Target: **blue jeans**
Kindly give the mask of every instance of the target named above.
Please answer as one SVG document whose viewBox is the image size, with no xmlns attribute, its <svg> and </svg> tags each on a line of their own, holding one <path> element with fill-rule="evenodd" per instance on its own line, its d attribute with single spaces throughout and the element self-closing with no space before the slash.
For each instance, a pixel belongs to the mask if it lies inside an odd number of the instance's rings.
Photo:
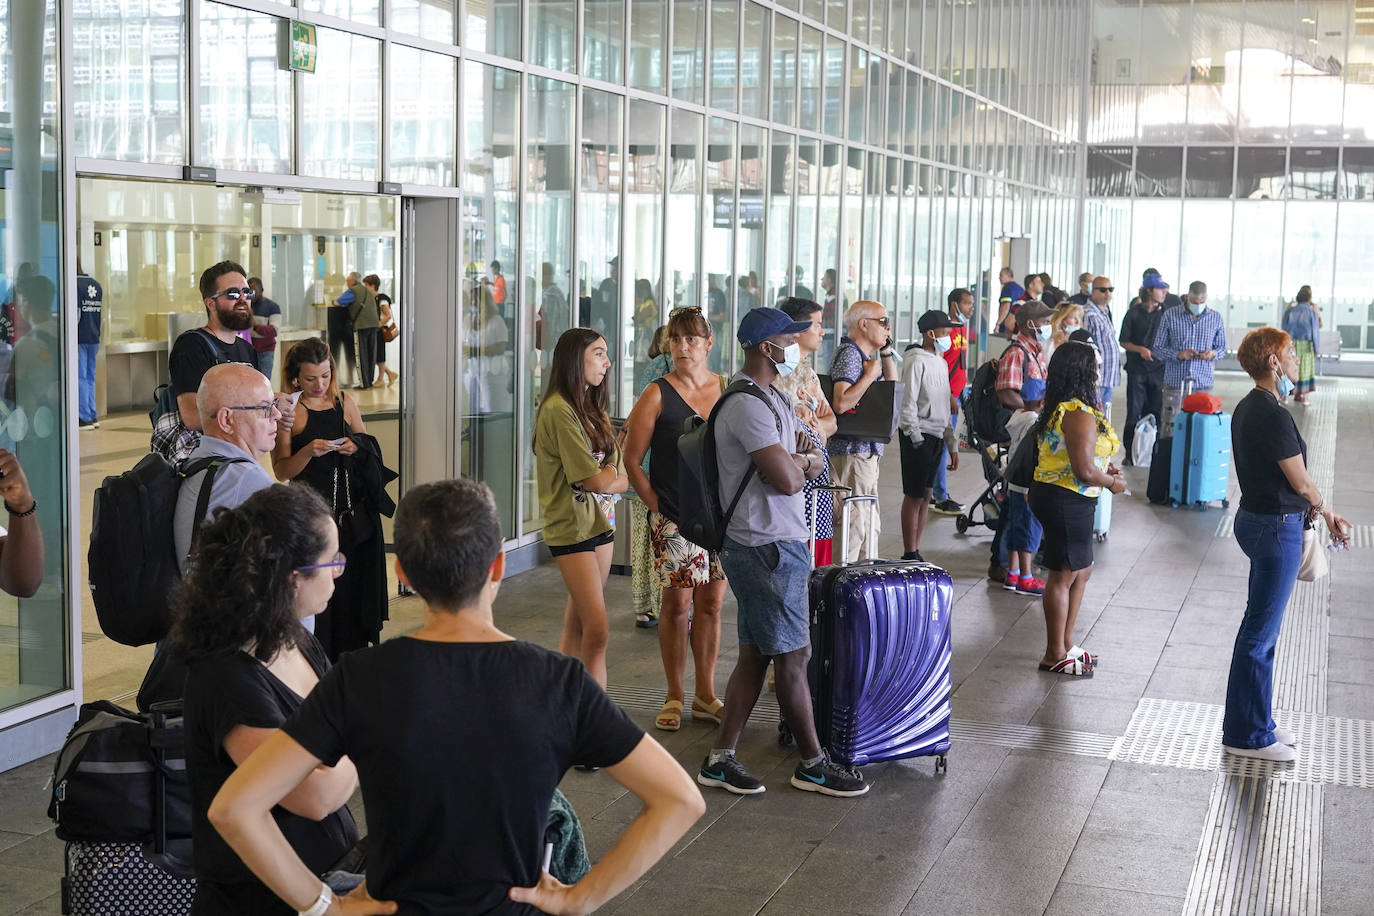
<svg viewBox="0 0 1374 916">
<path fill-rule="evenodd" d="M 1241 508 L 1235 513 L 1234 532 L 1236 540 L 1251 562 L 1247 606 L 1235 641 L 1228 682 L 1223 725 L 1223 745 L 1251 749 L 1266 747 L 1274 742 L 1272 712 L 1273 668 L 1275 649 L 1287 603 L 1293 590 L 1301 560 L 1303 513 L 1289 513 L 1281 515 L 1259 515 Z"/>
<path fill-rule="evenodd" d="M 947 466 L 949 462 L 949 454 L 948 447 L 944 446 L 941 451 L 940 461 L 938 467 L 936 481 L 933 490 L 933 500 L 937 502 L 950 498 L 947 488 Z M 951 422 L 957 433 L 959 417 L 959 406 L 963 400 L 962 395 L 953 408 Z"/>
<path fill-rule="evenodd" d="M 1039 549 L 1043 533 L 1042 526 L 1030 508 L 1026 495 L 1011 490 L 1008 494 L 1008 532 L 1005 539 L 1005 545 L 1008 551 L 1022 551 L 1034 554 Z M 1029 569 L 1021 572 L 1030 573 Z"/>
<path fill-rule="evenodd" d="M 273 379 L 273 375 L 275 356 L 275 351 L 257 352 L 258 367 L 260 372 L 267 377 L 274 392 L 284 387 L 277 384 L 276 380 Z"/>
<path fill-rule="evenodd" d="M 79 392 L 78 417 L 81 422 L 90 422 L 96 420 L 98 416 L 95 391 L 96 359 L 100 344 L 78 344 L 79 368 Z"/>
<path fill-rule="evenodd" d="M 772 657 L 807 647 L 810 643 L 810 622 L 808 587 L 811 564 L 806 541 L 779 541 L 752 547 L 741 544 L 726 536 L 720 556 L 721 563 L 737 601 L 737 622 L 738 640 L 741 645 L 754 645 L 762 655 Z"/>
</svg>

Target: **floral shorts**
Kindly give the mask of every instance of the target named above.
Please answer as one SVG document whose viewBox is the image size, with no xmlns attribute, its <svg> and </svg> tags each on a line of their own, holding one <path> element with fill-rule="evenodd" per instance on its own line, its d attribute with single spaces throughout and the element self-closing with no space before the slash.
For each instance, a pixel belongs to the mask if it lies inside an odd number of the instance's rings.
<svg viewBox="0 0 1374 916">
<path fill-rule="evenodd" d="M 649 512 L 648 517 L 649 539 L 654 558 L 654 570 L 661 588 L 690 588 L 726 578 L 717 554 L 711 553 L 686 539 L 672 520 L 656 512 Z"/>
</svg>

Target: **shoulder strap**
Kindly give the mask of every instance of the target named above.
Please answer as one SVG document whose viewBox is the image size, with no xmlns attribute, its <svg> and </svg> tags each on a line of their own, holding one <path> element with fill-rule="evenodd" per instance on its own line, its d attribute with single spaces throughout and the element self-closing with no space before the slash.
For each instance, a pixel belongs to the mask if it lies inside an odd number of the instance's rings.
<svg viewBox="0 0 1374 916">
<path fill-rule="evenodd" d="M 193 329 L 210 350 L 212 357 L 217 365 L 228 361 L 223 358 L 215 337 L 203 328 Z"/>
<path fill-rule="evenodd" d="M 768 395 L 755 383 L 744 379 L 728 385 L 712 410 L 708 423 L 708 430 L 714 454 L 714 426 L 718 413 L 729 395 L 739 393 L 749 393 L 767 403 L 775 418 L 780 437 L 782 436 L 782 421 Z M 751 461 L 733 497 L 722 518 L 722 526 L 727 527 L 749 483 L 757 472 L 757 466 Z"/>
<path fill-rule="evenodd" d="M 198 539 L 199 530 L 203 523 L 208 507 L 214 478 L 219 468 L 223 465 L 250 461 L 245 457 L 213 456 L 190 463 L 181 472 L 184 481 L 203 471 L 205 475 L 202 480 L 192 521 L 191 546 L 194 547 Z"/>
</svg>

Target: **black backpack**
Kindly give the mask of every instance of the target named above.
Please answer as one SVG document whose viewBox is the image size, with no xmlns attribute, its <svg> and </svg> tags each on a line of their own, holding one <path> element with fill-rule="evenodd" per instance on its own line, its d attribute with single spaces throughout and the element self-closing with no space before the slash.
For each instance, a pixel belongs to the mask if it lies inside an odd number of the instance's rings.
<svg viewBox="0 0 1374 916">
<path fill-rule="evenodd" d="M 734 394 L 747 393 L 762 400 L 773 413 L 781 436 L 783 424 L 769 395 L 752 381 L 741 379 L 729 385 L 715 404 L 706 420 L 691 415 L 684 423 L 684 431 L 678 438 L 679 458 L 679 501 L 677 522 L 682 535 L 693 543 L 710 551 L 720 551 L 729 522 L 747 486 L 758 469 L 751 463 L 728 507 L 721 504 L 714 427 L 721 409 L 728 398 Z"/>
<path fill-rule="evenodd" d="M 1033 482 L 1039 455 L 1039 439 L 1032 430 L 1027 433 L 1011 456 L 1006 467 L 1005 476 L 1008 483 L 1023 490 L 1028 489 Z"/>
<path fill-rule="evenodd" d="M 214 476 L 220 466 L 250 459 L 231 457 L 210 457 L 191 462 L 178 471 L 158 453 L 150 453 L 124 474 L 106 477 L 94 494 L 90 545 L 87 558 L 89 582 L 99 624 L 107 637 L 124 645 L 139 646 L 160 641 L 170 632 L 170 595 L 181 577 L 174 544 L 174 514 L 180 487 L 186 478 L 205 471 L 194 518 L 193 540 L 207 509 Z"/>
<path fill-rule="evenodd" d="M 996 393 L 996 384 L 999 366 L 997 358 L 992 358 L 980 365 L 974 374 L 971 382 L 966 412 L 968 424 L 976 436 L 986 444 L 1005 442 L 1010 439 L 1004 422 L 999 423 L 998 418 L 1001 406 Z"/>
</svg>

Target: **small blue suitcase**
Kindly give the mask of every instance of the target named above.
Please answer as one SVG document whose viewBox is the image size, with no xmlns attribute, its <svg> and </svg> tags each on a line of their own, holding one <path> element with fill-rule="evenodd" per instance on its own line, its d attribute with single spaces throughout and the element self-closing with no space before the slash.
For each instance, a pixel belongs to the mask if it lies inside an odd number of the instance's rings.
<svg viewBox="0 0 1374 916">
<path fill-rule="evenodd" d="M 1169 497 L 1175 506 L 1194 506 L 1201 509 L 1211 502 L 1220 500 L 1224 507 L 1230 505 L 1227 499 L 1231 458 L 1231 416 L 1226 413 L 1207 414 L 1180 412 L 1175 416 L 1173 429 Z"/>
<path fill-rule="evenodd" d="M 813 698 L 819 741 L 836 760 L 854 765 L 923 756 L 936 756 L 936 772 L 944 768 L 950 744 L 952 579 L 945 570 L 923 562 L 878 562 L 853 566 L 829 566 L 812 572 L 810 583 Z"/>
</svg>

